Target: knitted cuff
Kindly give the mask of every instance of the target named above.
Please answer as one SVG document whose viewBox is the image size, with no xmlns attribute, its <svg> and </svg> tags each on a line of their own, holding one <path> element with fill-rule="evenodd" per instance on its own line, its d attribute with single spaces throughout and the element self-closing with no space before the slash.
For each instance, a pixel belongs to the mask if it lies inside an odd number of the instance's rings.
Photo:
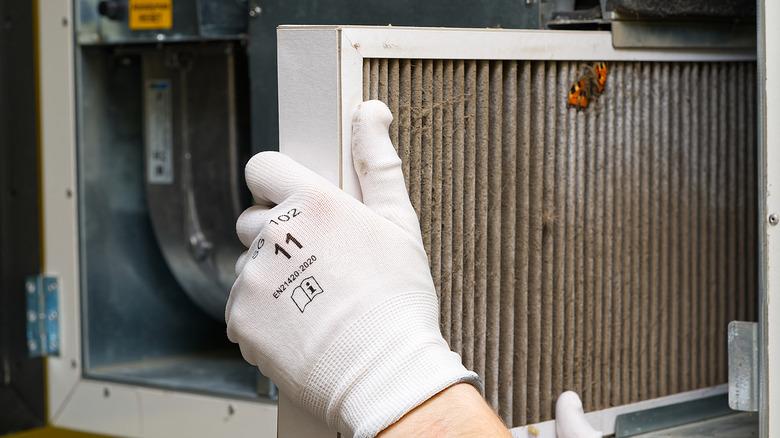
<svg viewBox="0 0 780 438">
<path fill-rule="evenodd" d="M 300 397 L 301 405 L 326 421 L 330 428 L 343 432 L 351 432 L 356 437 L 372 437 L 392 424 L 417 406 L 448 387 L 461 382 L 471 383 L 481 391 L 481 384 L 476 373 L 469 371 L 462 365 L 459 355 L 451 351 L 441 335 L 438 325 L 438 300 L 432 292 L 410 292 L 395 296 L 378 305 L 358 319 L 330 347 L 314 367 Z"/>
</svg>

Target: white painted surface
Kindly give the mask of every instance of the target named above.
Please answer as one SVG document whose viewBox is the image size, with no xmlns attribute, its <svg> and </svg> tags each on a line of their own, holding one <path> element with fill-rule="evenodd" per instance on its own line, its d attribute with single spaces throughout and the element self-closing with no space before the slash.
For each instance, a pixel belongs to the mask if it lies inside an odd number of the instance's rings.
<svg viewBox="0 0 780 438">
<path fill-rule="evenodd" d="M 341 58 L 341 74 L 340 78 L 342 117 L 340 121 L 342 133 L 341 149 L 342 189 L 361 200 L 362 196 L 359 180 L 353 166 L 351 147 L 351 126 L 352 112 L 363 99 L 363 57 L 359 50 L 359 46 L 351 42 L 347 33 L 342 33 L 340 37 L 341 47 L 339 51 Z"/>
<path fill-rule="evenodd" d="M 269 403 L 242 401 L 149 389 L 139 390 L 141 394 L 140 400 L 143 436 L 165 438 L 172 436 L 193 437 L 236 437 L 275 438 L 277 434 L 276 420 L 277 416 L 277 406 Z"/>
<path fill-rule="evenodd" d="M 276 425 L 277 407 L 272 404 L 213 397 L 82 379 L 73 390 L 54 424 L 66 428 L 117 436 L 140 437 L 168 437 L 172 436 L 203 437 L 227 436 L 234 437 L 251 436 L 255 438 L 272 438 L 276 436 Z"/>
<path fill-rule="evenodd" d="M 98 382 L 81 380 L 75 387 L 68 399 L 63 405 L 54 423 L 61 427 L 117 436 L 131 436 L 136 437 L 142 435 L 142 425 L 140 411 L 140 394 L 130 386 L 118 385 L 103 385 Z"/>
<path fill-rule="evenodd" d="M 683 50 L 619 49 L 612 47 L 611 33 L 607 31 L 516 30 L 506 29 L 424 28 L 383 26 L 291 26 L 280 26 L 278 35 L 290 30 L 328 30 L 341 32 L 347 44 L 359 52 L 362 58 L 409 58 L 432 59 L 559 60 L 646 61 L 702 61 L 753 60 L 756 54 L 753 50 L 734 50 L 730 51 L 697 49 Z"/>
<path fill-rule="evenodd" d="M 295 404 L 288 398 L 283 393 L 279 395 L 278 438 L 285 438 L 308 437 L 312 438 L 325 437 L 335 438 L 338 434 L 328 430 L 326 426 L 307 411 Z M 343 438 L 349 438 L 344 435 Z"/>
<path fill-rule="evenodd" d="M 345 191 L 360 199 L 360 187 L 351 161 L 351 114 L 354 107 L 362 101 L 362 63 L 364 58 L 491 59 L 572 60 L 717 61 L 755 60 L 754 51 L 714 51 L 708 50 L 670 51 L 613 49 L 609 32 L 589 32 L 519 30 L 420 28 L 350 26 L 281 26 L 278 31 L 279 77 L 280 150 L 332 181 L 338 180 Z M 615 417 L 620 414 L 727 392 L 725 385 L 660 398 L 589 413 L 587 417 L 595 427 L 605 433 L 613 433 Z M 331 437 L 336 436 L 326 426 L 285 400 L 279 408 L 279 437 Z M 544 437 L 554 437 L 554 421 L 533 425 L 542 432 Z M 513 429 L 513 435 L 520 437 L 527 436 L 527 427 Z M 332 143 L 337 137 L 339 148 L 333 151 Z M 337 76 L 335 85 L 330 81 L 334 72 Z M 328 85 L 332 90 L 321 90 Z"/>
<path fill-rule="evenodd" d="M 60 357 L 47 359 L 49 387 L 48 392 L 48 411 L 50 416 L 56 418 L 81 374 L 81 364 L 78 287 L 77 204 L 76 198 L 74 92 L 74 62 L 71 7 L 70 0 L 46 0 L 44 8 L 39 0 L 37 23 L 39 31 L 38 48 L 40 108 L 40 137 L 42 156 L 41 180 L 42 184 L 43 224 L 43 272 L 59 276 L 60 290 L 60 334 L 61 338 Z M 65 196 L 67 191 L 73 193 L 72 197 Z M 76 361 L 76 367 L 71 366 L 72 361 Z"/>
<path fill-rule="evenodd" d="M 341 118 L 339 95 L 338 33 L 333 30 L 314 28 L 308 28 L 299 32 L 279 32 L 277 36 L 278 46 L 279 127 L 280 138 L 284 139 L 285 153 L 302 163 L 316 169 L 322 175 L 335 184 L 340 185 L 341 133 L 339 126 Z M 298 119 L 305 120 L 305 124 L 298 123 Z"/>
<path fill-rule="evenodd" d="M 764 83 L 758 83 L 759 104 L 763 106 L 764 118 L 759 121 L 759 134 L 764 141 L 759 144 L 759 149 L 765 151 L 765 169 L 760 169 L 765 187 L 766 199 L 762 217 L 756 218 L 764 231 L 764 257 L 760 264 L 765 280 L 764 298 L 761 304 L 759 317 L 762 339 L 765 350 L 762 373 L 765 380 L 761 386 L 760 418 L 762 438 L 780 436 L 780 226 L 769 226 L 766 219 L 769 214 L 780 214 L 780 26 L 780 5 L 777 1 L 765 0 L 758 3 L 763 17 L 759 37 L 759 45 L 764 47 L 765 65 L 758 68 L 763 72 Z"/>
</svg>

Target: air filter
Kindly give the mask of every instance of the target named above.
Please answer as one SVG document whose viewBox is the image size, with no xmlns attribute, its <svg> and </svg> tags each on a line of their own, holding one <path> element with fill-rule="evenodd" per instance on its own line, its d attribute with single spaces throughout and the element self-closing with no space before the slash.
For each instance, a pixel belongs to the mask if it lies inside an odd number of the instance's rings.
<svg viewBox="0 0 780 438">
<path fill-rule="evenodd" d="M 441 305 L 441 330 L 467 366 L 485 378 L 486 396 L 509 425 L 551 419 L 556 395 L 569 388 L 581 393 L 587 410 L 595 410 L 726 382 L 726 328 L 729 320 L 755 320 L 755 172 L 754 65 L 743 63 L 610 62 L 606 92 L 582 112 L 566 106 L 566 95 L 580 68 L 579 62 L 365 59 L 364 64 L 364 98 L 385 100 L 396 117 L 390 135 L 400 154 L 411 199 L 417 211 Z"/>
<path fill-rule="evenodd" d="M 582 394 L 586 411 L 600 410 L 726 383 L 726 329 L 729 321 L 756 319 L 756 192 L 755 66 L 746 55 L 697 52 L 671 54 L 613 50 L 606 33 L 581 33 L 383 29 L 344 29 L 300 28 L 280 31 L 280 104 L 282 149 L 357 194 L 348 148 L 350 111 L 362 98 L 386 101 L 395 117 L 389 133 L 401 157 L 410 197 L 419 217 L 432 273 L 441 301 L 441 330 L 453 349 L 485 380 L 485 396 L 509 425 L 518 426 L 552 419 L 556 395 L 569 388 Z M 566 106 L 570 86 L 592 61 L 607 61 L 608 75 L 605 91 L 583 110 Z M 339 48 L 313 61 L 318 70 L 292 72 L 291 66 L 322 51 L 312 41 Z M 310 133 L 293 132 L 293 122 L 295 116 L 309 121 Z M 307 102 L 294 101 L 305 90 Z"/>
</svg>

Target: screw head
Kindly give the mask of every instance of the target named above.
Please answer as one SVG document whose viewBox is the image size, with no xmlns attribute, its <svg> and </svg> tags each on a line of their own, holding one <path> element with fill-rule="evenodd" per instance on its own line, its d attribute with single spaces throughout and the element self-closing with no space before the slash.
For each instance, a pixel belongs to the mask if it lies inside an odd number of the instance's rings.
<svg viewBox="0 0 780 438">
<path fill-rule="evenodd" d="M 780 223 L 780 216 L 777 215 L 779 214 L 773 213 L 769 215 L 768 220 L 769 224 L 774 226 Z"/>
</svg>

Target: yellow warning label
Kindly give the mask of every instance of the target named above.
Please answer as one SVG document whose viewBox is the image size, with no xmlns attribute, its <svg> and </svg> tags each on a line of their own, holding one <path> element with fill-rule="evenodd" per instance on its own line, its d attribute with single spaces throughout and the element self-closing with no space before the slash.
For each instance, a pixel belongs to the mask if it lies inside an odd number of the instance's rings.
<svg viewBox="0 0 780 438">
<path fill-rule="evenodd" d="M 132 30 L 146 30 L 171 29 L 173 19 L 172 0 L 129 0 L 129 28 Z"/>
</svg>

